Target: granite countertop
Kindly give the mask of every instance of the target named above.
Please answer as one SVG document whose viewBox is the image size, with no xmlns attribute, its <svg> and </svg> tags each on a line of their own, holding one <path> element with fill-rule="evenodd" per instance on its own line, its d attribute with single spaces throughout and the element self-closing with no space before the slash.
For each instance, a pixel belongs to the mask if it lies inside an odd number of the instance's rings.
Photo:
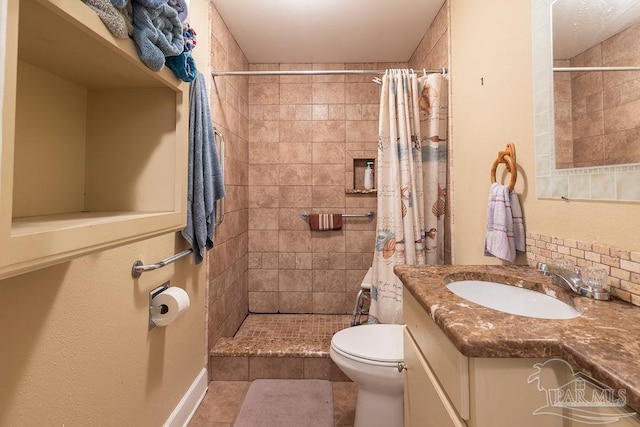
<svg viewBox="0 0 640 427">
<path fill-rule="evenodd" d="M 640 307 L 615 299 L 608 301 L 597 301 L 579 296 L 552 284 L 550 277 L 541 275 L 534 268 L 522 266 L 406 266 L 395 266 L 395 272 L 405 286 L 463 355 L 470 357 L 509 358 L 561 358 L 570 363 L 574 368 L 616 390 L 626 390 L 627 405 L 640 413 Z M 482 280 L 499 282 L 526 288 L 549 294 L 571 305 L 583 314 L 579 317 L 565 320 L 547 320 L 508 314 L 478 305 L 455 295 L 444 286 L 448 283 L 460 280 Z"/>
</svg>

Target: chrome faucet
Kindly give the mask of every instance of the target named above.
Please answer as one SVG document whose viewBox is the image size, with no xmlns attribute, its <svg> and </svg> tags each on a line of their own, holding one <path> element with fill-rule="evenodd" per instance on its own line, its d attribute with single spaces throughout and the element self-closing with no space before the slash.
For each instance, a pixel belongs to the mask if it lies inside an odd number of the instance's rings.
<svg viewBox="0 0 640 427">
<path fill-rule="evenodd" d="M 571 269 L 555 265 L 548 266 L 546 263 L 538 262 L 537 268 L 540 273 L 546 275 L 552 275 L 552 283 L 570 290 L 576 294 L 597 300 L 610 300 L 610 294 L 605 290 L 595 290 L 584 284 L 581 277 L 579 268 Z"/>
</svg>

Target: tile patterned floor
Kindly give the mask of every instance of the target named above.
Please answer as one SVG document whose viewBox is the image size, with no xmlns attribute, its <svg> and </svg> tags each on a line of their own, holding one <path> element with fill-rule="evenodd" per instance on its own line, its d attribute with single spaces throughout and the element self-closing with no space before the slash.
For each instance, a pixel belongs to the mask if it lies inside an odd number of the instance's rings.
<svg viewBox="0 0 640 427">
<path fill-rule="evenodd" d="M 293 314 L 252 314 L 247 317 L 234 337 L 221 339 L 214 348 L 214 353 L 225 355 L 222 359 L 229 360 L 250 356 L 257 356 L 268 353 L 286 357 L 256 359 L 249 357 L 252 361 L 287 362 L 295 362 L 293 355 L 300 356 L 306 361 L 305 354 L 315 356 L 309 362 L 320 362 L 317 356 L 321 355 L 328 361 L 328 348 L 332 335 L 339 330 L 349 327 L 352 316 L 344 315 Z M 216 380 L 210 382 L 207 394 L 191 421 L 188 427 L 231 427 L 239 411 L 251 381 L 238 381 Z M 332 380 L 334 404 L 334 427 L 353 427 L 357 392 L 357 385 L 351 382 Z M 287 373 L 293 372 L 292 366 L 287 366 Z M 269 373 L 258 377 L 271 377 Z"/>
</svg>

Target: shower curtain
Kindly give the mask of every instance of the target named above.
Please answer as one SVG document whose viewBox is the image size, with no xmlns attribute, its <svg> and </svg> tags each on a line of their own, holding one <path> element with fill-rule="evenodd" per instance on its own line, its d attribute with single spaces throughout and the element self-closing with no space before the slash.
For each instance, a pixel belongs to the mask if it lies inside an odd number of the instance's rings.
<svg viewBox="0 0 640 427">
<path fill-rule="evenodd" d="M 429 74 L 424 84 L 420 105 L 425 107 L 421 112 L 421 120 L 423 172 L 423 178 L 425 197 L 426 264 L 445 264 L 445 221 L 447 193 L 447 115 L 448 103 L 447 80 L 440 74 Z"/>
<path fill-rule="evenodd" d="M 420 78 L 411 70 L 387 70 L 383 78 L 380 106 L 377 169 L 377 228 L 373 267 L 373 277 L 369 323 L 403 323 L 402 302 L 402 284 L 393 272 L 393 266 L 401 264 L 418 265 L 428 263 L 437 264 L 439 259 L 438 236 L 444 234 L 438 226 L 444 216 L 446 181 L 438 182 L 443 175 L 446 180 L 445 159 L 442 159 L 438 126 L 440 122 L 439 105 L 437 101 L 442 76 L 435 74 Z M 425 182 L 427 203 L 431 203 L 425 223 Z M 425 173 L 423 177 L 423 151 L 426 155 Z"/>
</svg>

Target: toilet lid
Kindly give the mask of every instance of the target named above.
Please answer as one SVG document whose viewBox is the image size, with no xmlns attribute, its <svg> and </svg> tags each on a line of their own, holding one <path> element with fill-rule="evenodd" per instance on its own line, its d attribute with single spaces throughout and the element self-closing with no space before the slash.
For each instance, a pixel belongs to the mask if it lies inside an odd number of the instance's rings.
<svg viewBox="0 0 640 427">
<path fill-rule="evenodd" d="M 399 362 L 403 360 L 403 333 L 404 325 L 386 324 L 377 324 L 375 325 L 363 325 L 347 328 L 336 333 L 333 337 L 331 343 L 333 347 L 347 354 L 364 359 L 381 362 Z"/>
</svg>

